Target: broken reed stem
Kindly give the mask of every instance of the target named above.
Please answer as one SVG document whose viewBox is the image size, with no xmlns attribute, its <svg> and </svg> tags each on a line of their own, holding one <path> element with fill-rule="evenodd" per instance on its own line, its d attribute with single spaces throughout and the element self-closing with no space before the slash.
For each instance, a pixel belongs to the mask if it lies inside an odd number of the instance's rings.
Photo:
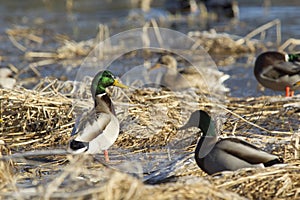
<svg viewBox="0 0 300 200">
<path fill-rule="evenodd" d="M 104 57 L 104 49 L 100 49 L 99 46 L 100 43 L 105 41 L 105 48 L 110 49 L 111 47 L 111 43 L 109 38 L 110 34 L 109 33 L 109 29 L 107 25 L 100 24 L 98 27 L 98 33 L 95 40 L 96 42 L 96 48 L 95 48 L 97 52 L 96 51 L 96 55 L 98 55 L 100 59 L 103 59 Z"/>
<path fill-rule="evenodd" d="M 249 176 L 239 178 L 239 179 L 233 181 L 229 181 L 225 183 L 218 185 L 217 188 L 225 188 L 232 187 L 232 186 L 241 184 L 241 183 L 253 180 L 257 180 L 266 178 L 272 175 L 278 174 L 286 172 L 284 169 L 283 169 L 278 170 L 277 168 L 277 170 L 265 172 L 260 173 Z"/>
<path fill-rule="evenodd" d="M 2 161 L 10 160 L 14 159 L 18 159 L 28 157 L 33 157 L 48 156 L 65 155 L 71 154 L 64 149 L 56 149 L 54 150 L 41 150 L 29 151 L 20 153 L 16 153 L 9 155 L 1 156 L 0 159 Z"/>
<path fill-rule="evenodd" d="M 49 52 L 26 52 L 25 54 L 25 58 L 29 59 L 30 58 L 50 58 L 54 59 L 57 58 L 57 53 Z"/>
<path fill-rule="evenodd" d="M 8 36 L 8 37 L 14 46 L 16 47 L 23 52 L 26 52 L 27 48 L 18 42 L 13 36 L 9 35 Z"/>
<path fill-rule="evenodd" d="M 35 35 L 30 32 L 30 29 L 27 29 L 17 28 L 15 29 L 8 29 L 6 30 L 6 34 L 7 34 L 9 39 L 15 47 L 16 47 L 23 52 L 26 52 L 27 48 L 17 41 L 16 37 L 20 37 L 40 44 L 43 42 L 43 38 Z"/>
<path fill-rule="evenodd" d="M 280 51 L 284 51 L 289 45 L 293 45 L 292 48 L 290 48 L 288 49 L 292 51 L 294 46 L 300 45 L 300 40 L 298 39 L 290 38 L 286 40 L 278 49 Z"/>
<path fill-rule="evenodd" d="M 295 136 L 295 148 L 294 146 L 295 150 L 295 153 L 294 151 L 295 157 L 295 159 L 299 159 L 300 157 L 299 152 L 300 154 L 300 148 L 299 144 L 300 138 L 300 133 L 296 133 Z"/>
<path fill-rule="evenodd" d="M 215 106 L 216 106 L 220 108 L 237 117 L 243 121 L 251 125 L 252 126 L 253 126 L 262 130 L 268 133 L 275 134 L 280 134 L 291 135 L 294 134 L 290 132 L 276 131 L 272 131 L 262 127 L 258 125 L 247 120 L 241 116 L 232 111 L 228 109 L 222 105 L 221 104 L 209 103 L 205 103 L 202 105 Z"/>
<path fill-rule="evenodd" d="M 242 45 L 243 44 L 247 41 L 248 41 L 254 37 L 259 34 L 261 34 L 267 30 L 271 28 L 275 25 L 276 25 L 276 37 L 277 35 L 276 42 L 277 46 L 279 46 L 281 42 L 281 23 L 279 19 L 276 19 L 263 25 L 257 28 L 249 33 L 244 37 L 236 41 L 236 44 Z"/>
<path fill-rule="evenodd" d="M 151 19 L 151 23 L 152 23 L 155 34 L 160 47 L 162 48 L 163 46 L 163 42 L 160 31 L 159 30 L 158 24 L 157 23 L 155 19 Z"/>
</svg>

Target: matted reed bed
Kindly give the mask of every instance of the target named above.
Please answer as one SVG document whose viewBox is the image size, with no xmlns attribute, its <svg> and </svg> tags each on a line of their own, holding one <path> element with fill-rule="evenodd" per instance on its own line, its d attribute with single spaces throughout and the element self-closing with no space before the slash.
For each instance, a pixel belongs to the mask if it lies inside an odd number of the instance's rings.
<svg viewBox="0 0 300 200">
<path fill-rule="evenodd" d="M 65 83 L 54 80 L 44 82 L 33 90 L 18 88 L 11 90 L 0 89 L 1 113 L 1 119 L 0 146 L 1 150 L 0 173 L 0 189 L 2 198 L 19 199 L 85 199 L 89 198 L 106 199 L 243 199 L 294 199 L 299 198 L 300 169 L 299 154 L 299 95 L 291 98 L 277 96 L 273 97 L 266 96 L 257 98 L 222 98 L 215 100 L 208 95 L 199 94 L 194 90 L 175 92 L 152 88 L 146 88 L 112 91 L 111 95 L 117 109 L 117 115 L 121 124 L 121 132 L 117 141 L 109 150 L 111 162 L 105 163 L 101 154 L 93 156 L 81 155 L 70 155 L 65 151 L 75 119 L 75 106 L 73 96 L 69 91 Z M 243 169 L 233 172 L 225 172 L 210 176 L 204 173 L 196 164 L 193 157 L 195 145 L 200 134 L 196 130 L 178 131 L 177 128 L 184 124 L 190 113 L 196 108 L 211 111 L 221 118 L 222 137 L 230 136 L 243 138 L 265 150 L 283 157 L 286 164 L 262 169 Z"/>
</svg>

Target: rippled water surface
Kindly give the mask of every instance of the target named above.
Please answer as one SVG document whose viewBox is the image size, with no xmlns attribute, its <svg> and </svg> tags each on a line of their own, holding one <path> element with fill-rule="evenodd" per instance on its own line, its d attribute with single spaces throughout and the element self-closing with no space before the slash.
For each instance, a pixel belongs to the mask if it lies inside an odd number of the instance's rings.
<svg viewBox="0 0 300 200">
<path fill-rule="evenodd" d="M 23 53 L 12 44 L 5 33 L 7 29 L 19 26 L 43 29 L 46 35 L 54 32 L 67 35 L 72 39 L 78 41 L 94 38 L 98 30 L 98 25 L 101 23 L 109 25 L 111 34 L 116 34 L 122 31 L 138 27 L 138 25 L 126 22 L 128 16 L 132 10 L 139 11 L 128 1 L 119 0 L 107 1 L 75 1 L 71 10 L 67 11 L 65 1 L 36 1 L 32 0 L 22 1 L 14 1 L 2 0 L 0 6 L 1 15 L 0 20 L 1 25 L 0 30 L 1 53 L 5 58 L 0 66 L 4 67 L 10 63 L 14 64 L 17 68 L 22 69 L 28 64 L 23 58 Z M 300 38 L 300 5 L 299 1 L 289 1 L 287 5 L 280 1 L 271 1 L 271 6 L 267 8 L 262 7 L 262 1 L 238 1 L 240 6 L 240 26 L 232 26 L 228 29 L 224 29 L 224 24 L 229 22 L 212 23 L 207 26 L 195 25 L 190 26 L 184 23 L 169 25 L 166 26 L 185 33 L 196 30 L 204 30 L 205 27 L 214 28 L 218 31 L 224 31 L 241 36 L 244 36 L 257 27 L 274 19 L 280 19 L 281 23 L 282 42 L 289 38 Z M 258 96 L 264 94 L 280 94 L 269 90 L 262 92 L 257 90 L 257 84 L 252 72 L 253 64 L 254 60 L 248 59 L 244 54 L 242 59 L 237 59 L 237 62 L 226 66 L 218 67 L 232 76 L 226 83 L 231 89 L 231 96 Z M 54 67 L 50 68 L 45 67 L 41 70 L 42 76 L 47 76 L 51 75 L 58 76 L 65 73 L 69 79 L 75 78 L 73 72 L 68 74 L 66 70 Z M 153 5 L 155 9 L 155 15 L 165 16 L 166 12 L 163 7 L 162 1 L 157 1 L 153 0 Z M 46 39 L 39 49 L 32 49 L 36 51 L 42 51 L 50 50 L 57 46 L 58 44 Z M 267 32 L 266 41 L 276 41 L 275 28 Z"/>
</svg>

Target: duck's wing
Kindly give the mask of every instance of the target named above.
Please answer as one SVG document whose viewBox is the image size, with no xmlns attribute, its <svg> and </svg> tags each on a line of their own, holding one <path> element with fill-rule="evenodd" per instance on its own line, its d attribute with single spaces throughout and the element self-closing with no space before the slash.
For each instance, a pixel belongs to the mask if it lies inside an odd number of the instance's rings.
<svg viewBox="0 0 300 200">
<path fill-rule="evenodd" d="M 283 71 L 282 68 L 285 68 L 280 64 L 282 63 L 276 63 L 278 64 L 270 65 L 262 69 L 262 71 L 259 76 L 264 79 L 267 80 L 272 81 L 280 79 L 282 77 L 287 75 L 287 72 Z M 282 64 L 284 64 L 283 61 Z"/>
<path fill-rule="evenodd" d="M 285 74 L 283 75 L 289 74 L 287 75 L 299 74 L 300 72 L 300 62 L 278 62 L 280 63 L 275 63 L 273 66 L 275 70 L 279 72 L 281 74 Z"/>
<path fill-rule="evenodd" d="M 200 160 L 196 161 L 199 167 L 207 173 L 212 174 L 223 171 L 233 171 L 237 170 L 241 168 L 258 167 L 263 167 L 264 165 L 260 163 L 261 164 L 253 164 L 246 161 L 237 157 L 236 156 L 218 148 L 214 148 L 208 155 Z"/>
<path fill-rule="evenodd" d="M 186 67 L 180 66 L 177 67 L 179 73 L 182 74 L 196 74 L 200 72 L 195 68 L 196 67 L 190 66 Z"/>
<path fill-rule="evenodd" d="M 90 111 L 85 112 L 81 115 L 76 118 L 75 124 L 72 130 L 71 135 L 72 136 L 76 135 L 86 127 L 89 122 L 90 124 L 90 120 L 88 119 L 91 119 L 90 116 L 94 116 L 95 115 L 95 111 L 93 108 L 92 110 L 88 110 Z"/>
<path fill-rule="evenodd" d="M 212 174 L 223 171 L 232 171 L 237 170 L 241 168 L 254 167 L 259 167 L 270 166 L 281 162 L 282 164 L 283 160 L 276 156 L 268 153 L 261 150 L 255 146 L 244 141 L 234 138 L 228 138 L 219 140 L 215 146 L 207 156 L 201 159 L 196 160 L 199 167 L 209 174 Z"/>
<path fill-rule="evenodd" d="M 245 161 L 251 164 L 258 164 L 262 163 L 268 165 L 269 167 L 268 163 L 270 163 L 275 162 L 272 164 L 278 163 L 282 163 L 282 161 L 278 156 L 268 153 L 245 141 L 235 138 L 227 138 L 221 140 L 216 144 L 216 148 L 220 149 L 229 154 L 235 157 Z"/>
<path fill-rule="evenodd" d="M 102 113 L 98 113 L 93 109 L 77 119 L 74 127 L 72 131 L 71 135 L 77 135 L 76 140 L 79 141 L 88 142 L 92 140 L 102 133 L 102 132 L 108 124 L 110 120 L 110 118 L 108 114 Z"/>
<path fill-rule="evenodd" d="M 178 72 L 183 75 L 195 75 L 200 76 L 197 78 L 205 79 L 203 78 L 207 76 L 205 75 L 209 75 L 209 80 L 212 80 L 217 82 L 222 83 L 231 77 L 229 75 L 214 68 L 210 68 L 208 67 L 201 69 L 204 71 L 202 71 L 198 69 L 193 66 L 187 66 L 189 67 L 184 67 L 178 68 Z"/>
</svg>

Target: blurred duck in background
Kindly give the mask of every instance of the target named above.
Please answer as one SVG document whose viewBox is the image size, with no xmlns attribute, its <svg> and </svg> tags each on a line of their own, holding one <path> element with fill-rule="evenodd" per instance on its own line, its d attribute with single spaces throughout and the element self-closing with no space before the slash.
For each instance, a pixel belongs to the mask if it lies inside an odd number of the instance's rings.
<svg viewBox="0 0 300 200">
<path fill-rule="evenodd" d="M 179 13 L 184 14 L 195 14 L 197 13 L 201 15 L 199 16 L 211 16 L 208 18 L 213 18 L 217 20 L 220 20 L 224 18 L 238 18 L 239 16 L 239 9 L 237 1 L 233 0 L 166 0 L 165 5 L 165 7 L 170 13 L 175 14 Z"/>
<path fill-rule="evenodd" d="M 165 3 L 164 7 L 172 14 L 188 14 L 197 13 L 199 10 L 196 0 L 166 0 Z"/>
<path fill-rule="evenodd" d="M 13 71 L 11 69 L 7 68 L 0 68 L 0 88 L 11 89 L 15 86 L 16 82 L 16 79 L 13 78 Z"/>
<path fill-rule="evenodd" d="M 227 18 L 239 18 L 239 9 L 237 1 L 233 0 L 202 0 L 201 3 L 202 1 L 205 5 L 208 13 L 215 13 L 217 17 L 218 21 L 219 20 L 224 17 Z"/>
<path fill-rule="evenodd" d="M 151 70 L 162 67 L 167 69 L 162 76 L 160 82 L 161 85 L 168 88 L 172 90 L 181 90 L 193 87 L 197 88 L 202 92 L 222 94 L 230 91 L 223 83 L 227 80 L 230 76 L 221 72 L 214 68 L 210 68 L 208 67 L 202 70 L 198 70 L 193 66 L 186 67 L 179 69 L 177 65 L 178 65 L 177 60 L 173 56 L 169 55 L 162 55 L 157 61 L 150 69 Z"/>
<path fill-rule="evenodd" d="M 293 96 L 295 90 L 300 90 L 300 54 L 289 54 L 273 51 L 269 51 L 263 53 L 258 56 L 255 62 L 254 70 L 254 74 L 258 82 L 265 87 L 273 90 L 280 91 L 285 91 L 287 96 Z"/>
</svg>

